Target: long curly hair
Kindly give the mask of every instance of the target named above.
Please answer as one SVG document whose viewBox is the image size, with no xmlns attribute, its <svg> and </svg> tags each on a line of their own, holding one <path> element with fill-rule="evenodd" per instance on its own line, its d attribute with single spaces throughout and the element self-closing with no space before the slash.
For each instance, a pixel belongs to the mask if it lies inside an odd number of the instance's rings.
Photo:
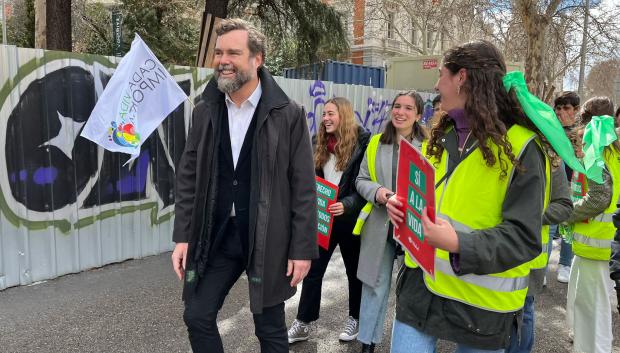
<svg viewBox="0 0 620 353">
<path fill-rule="evenodd" d="M 334 104 L 337 108 L 339 119 L 339 124 L 334 134 L 337 140 L 335 147 L 336 167 L 337 171 L 344 171 L 349 161 L 357 143 L 358 135 L 358 127 L 355 121 L 352 104 L 346 98 L 340 97 L 335 97 L 325 102 L 325 105 L 329 103 Z M 317 141 L 314 156 L 314 161 L 315 169 L 321 169 L 329 159 L 330 153 L 327 148 L 328 136 L 324 123 L 321 122 L 317 136 Z"/>
<path fill-rule="evenodd" d="M 501 53 L 492 43 L 482 40 L 478 40 L 452 48 L 445 53 L 442 64 L 454 75 L 462 69 L 466 70 L 466 78 L 460 91 L 466 94 L 465 113 L 471 127 L 471 134 L 478 140 L 480 149 L 487 166 L 492 167 L 499 161 L 501 172 L 500 177 L 506 177 L 510 166 L 500 157 L 503 153 L 519 172 L 523 172 L 524 168 L 520 164 L 507 138 L 507 132 L 510 127 L 517 124 L 537 133 L 541 139 L 544 151 L 552 161 L 554 167 L 559 166 L 559 159 L 540 131 L 527 117 L 521 108 L 513 89 L 507 92 L 503 84 L 503 78 L 506 73 L 506 67 L 504 59 Z M 432 129 L 426 156 L 440 161 L 444 148 L 439 142 L 452 122 L 446 112 L 440 119 L 439 123 Z M 499 147 L 496 155 L 489 146 L 491 142 Z"/>
</svg>

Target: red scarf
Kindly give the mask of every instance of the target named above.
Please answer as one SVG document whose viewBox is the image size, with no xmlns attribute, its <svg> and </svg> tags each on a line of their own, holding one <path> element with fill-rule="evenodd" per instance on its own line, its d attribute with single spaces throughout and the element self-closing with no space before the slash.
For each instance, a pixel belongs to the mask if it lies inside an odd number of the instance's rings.
<svg viewBox="0 0 620 353">
<path fill-rule="evenodd" d="M 327 141 L 327 148 L 330 153 L 335 154 L 335 147 L 338 141 L 334 134 L 328 134 Z"/>
</svg>

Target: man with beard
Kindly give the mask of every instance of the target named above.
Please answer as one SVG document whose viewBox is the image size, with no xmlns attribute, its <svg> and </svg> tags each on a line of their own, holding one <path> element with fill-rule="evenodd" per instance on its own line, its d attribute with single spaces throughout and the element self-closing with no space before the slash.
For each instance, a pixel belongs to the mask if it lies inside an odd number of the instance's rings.
<svg viewBox="0 0 620 353">
<path fill-rule="evenodd" d="M 224 352 L 216 321 L 217 315 L 229 291 L 243 272 L 248 273 L 250 309 L 253 314 L 256 332 L 263 353 L 289 352 L 285 320 L 284 301 L 294 295 L 297 284 L 307 275 L 312 259 L 319 256 L 316 241 L 316 197 L 312 153 L 304 109 L 289 99 L 262 65 L 265 57 L 264 36 L 250 24 L 240 19 L 225 19 L 218 26 L 214 62 L 214 77 L 207 85 L 193 113 L 193 123 L 177 171 L 177 189 L 173 241 L 177 243 L 172 256 L 173 267 L 179 279 L 184 280 L 185 322 L 188 328 L 190 343 L 195 352 Z"/>
</svg>

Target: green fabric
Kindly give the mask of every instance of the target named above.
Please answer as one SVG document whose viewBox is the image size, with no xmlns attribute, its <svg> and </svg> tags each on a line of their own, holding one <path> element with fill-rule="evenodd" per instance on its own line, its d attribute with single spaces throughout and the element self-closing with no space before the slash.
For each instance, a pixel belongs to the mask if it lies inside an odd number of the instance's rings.
<svg viewBox="0 0 620 353">
<path fill-rule="evenodd" d="M 555 151 L 566 164 L 573 170 L 583 173 L 589 177 L 583 165 L 575 155 L 573 147 L 555 113 L 551 107 L 543 102 L 537 97 L 529 92 L 525 80 L 523 73 L 518 71 L 508 72 L 504 77 L 503 82 L 506 90 L 514 89 L 517 97 L 524 112 L 546 138 Z M 595 179 L 591 179 L 599 183 L 603 182 Z"/>
<path fill-rule="evenodd" d="M 618 139 L 615 130 L 613 117 L 607 115 L 605 116 L 594 116 L 590 122 L 586 125 L 583 138 L 583 150 L 584 154 L 583 161 L 587 177 L 599 184 L 603 182 L 602 174 L 602 170 L 605 166 L 603 155 L 604 148 L 608 146 Z"/>
</svg>

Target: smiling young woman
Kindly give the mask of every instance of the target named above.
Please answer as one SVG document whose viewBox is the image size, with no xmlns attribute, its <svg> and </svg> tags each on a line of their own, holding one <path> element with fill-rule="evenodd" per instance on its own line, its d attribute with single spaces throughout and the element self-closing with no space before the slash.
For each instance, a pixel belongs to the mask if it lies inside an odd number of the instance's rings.
<svg viewBox="0 0 620 353">
<path fill-rule="evenodd" d="M 360 247 L 360 239 L 352 234 L 356 218 L 365 202 L 355 189 L 355 182 L 370 134 L 356 124 L 352 105 L 346 98 L 336 97 L 327 101 L 324 106 L 323 119 L 317 134 L 314 157 L 315 171 L 317 175 L 338 186 L 338 200 L 328 208 L 334 219 L 328 250 L 319 247 L 319 258 L 313 261 L 309 272 L 303 283 L 297 316 L 288 332 L 289 343 L 307 340 L 310 336 L 310 323 L 319 319 L 322 281 L 333 252 L 339 246 L 347 274 L 349 298 L 349 312 L 339 336 L 340 341 L 353 341 L 358 335 L 361 288 L 361 282 L 356 278 Z"/>
<path fill-rule="evenodd" d="M 445 54 L 436 87 L 441 97 L 442 109 L 447 112 L 432 131 L 426 154 L 436 168 L 436 223 L 431 222 L 424 211 L 422 217 L 425 240 L 436 248 L 435 277 L 427 276 L 407 255 L 396 286 L 397 301 L 391 348 L 391 353 L 412 352 L 434 352 L 438 338 L 457 342 L 457 352 L 479 353 L 502 352 L 509 342 L 512 326 L 525 302 L 531 261 L 541 253 L 542 219 L 546 180 L 546 158 L 538 143 L 539 132 L 522 110 L 514 92 L 506 90 L 503 81 L 506 71 L 504 59 L 496 47 L 485 41 L 475 41 L 450 49 Z M 398 224 L 403 216 L 397 197 L 391 197 L 387 207 L 390 218 Z"/>
<path fill-rule="evenodd" d="M 424 103 L 420 95 L 413 91 L 405 91 L 398 94 L 392 103 L 391 118 L 387 123 L 382 134 L 376 135 L 370 141 L 356 181 L 356 187 L 361 196 L 368 202 L 362 211 L 354 232 L 361 235 L 361 250 L 357 276 L 362 282 L 362 302 L 360 316 L 360 332 L 357 339 L 363 344 L 362 352 L 373 352 L 375 344 L 380 343 L 383 335 L 387 304 L 391 284 L 392 272 L 397 246 L 392 237 L 392 227 L 388 221 L 385 205 L 390 195 L 394 193 L 396 182 L 396 169 L 398 158 L 398 147 L 401 139 L 406 139 L 419 149 L 427 136 L 419 122 L 423 111 Z"/>
</svg>

